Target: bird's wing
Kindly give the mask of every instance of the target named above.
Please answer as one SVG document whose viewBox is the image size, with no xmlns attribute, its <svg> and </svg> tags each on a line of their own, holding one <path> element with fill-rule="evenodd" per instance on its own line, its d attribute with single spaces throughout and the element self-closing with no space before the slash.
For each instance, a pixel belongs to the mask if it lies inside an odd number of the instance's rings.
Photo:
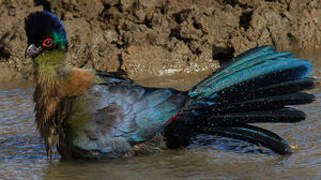
<svg viewBox="0 0 321 180">
<path fill-rule="evenodd" d="M 79 112 L 71 116 L 69 121 L 73 130 L 73 144 L 79 148 L 87 151 L 92 150 L 103 152 L 127 151 L 129 146 L 147 141 L 154 137 L 162 131 L 167 124 L 183 107 L 187 98 L 186 94 L 177 90 L 166 88 L 151 88 L 143 87 L 134 83 L 130 80 L 124 78 L 120 78 L 110 74 L 105 73 L 100 75 L 104 82 L 96 85 L 91 88 L 83 95 L 75 99 L 74 106 L 74 112 Z M 77 110 L 76 104 L 81 104 Z M 86 109 L 81 109 L 84 105 L 85 104 Z M 78 120 L 83 118 L 86 120 Z"/>
<path fill-rule="evenodd" d="M 159 133 L 167 125 L 168 121 L 182 109 L 185 103 L 187 97 L 183 92 L 168 88 L 149 88 L 138 85 L 128 79 L 116 77 L 113 75 L 108 75 L 104 74 L 105 82 L 98 85 L 109 93 L 108 99 L 114 99 L 104 108 L 108 111 L 114 111 L 110 114 L 118 114 L 113 125 L 114 128 L 117 132 L 117 136 L 125 137 L 131 143 L 136 144 L 150 139 Z"/>
</svg>

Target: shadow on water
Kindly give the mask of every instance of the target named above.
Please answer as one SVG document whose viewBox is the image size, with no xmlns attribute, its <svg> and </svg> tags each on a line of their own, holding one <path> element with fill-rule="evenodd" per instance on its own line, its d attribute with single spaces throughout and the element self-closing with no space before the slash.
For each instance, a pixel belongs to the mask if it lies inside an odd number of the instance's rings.
<svg viewBox="0 0 321 180">
<path fill-rule="evenodd" d="M 8 87 L 0 87 L 0 179 L 108 179 L 169 179 L 211 179 L 216 178 L 225 179 L 311 179 L 321 177 L 321 136 L 320 132 L 321 126 L 321 90 L 320 86 L 321 78 L 321 63 L 319 50 L 297 52 L 297 56 L 309 59 L 314 63 L 314 76 L 319 83 L 316 88 L 312 90 L 316 97 L 315 103 L 297 107 L 307 113 L 307 121 L 295 124 L 264 124 L 263 127 L 273 131 L 286 139 L 294 148 L 294 153 L 289 156 L 280 156 L 265 150 L 265 154 L 257 153 L 242 153 L 261 151 L 261 147 L 250 145 L 244 142 L 225 138 L 218 138 L 213 141 L 213 137 L 201 136 L 190 149 L 170 150 L 147 156 L 113 160 L 88 161 L 83 160 L 71 161 L 60 160 L 60 156 L 56 153 L 52 162 L 47 161 L 44 147 L 35 127 L 32 97 L 33 89 L 31 85 L 27 83 L 12 85 Z M 179 75 L 167 78 L 161 77 L 140 80 L 139 82 L 146 85 L 155 85 L 163 87 L 173 87 L 181 89 L 187 89 L 207 75 L 206 73 L 194 75 Z"/>
</svg>

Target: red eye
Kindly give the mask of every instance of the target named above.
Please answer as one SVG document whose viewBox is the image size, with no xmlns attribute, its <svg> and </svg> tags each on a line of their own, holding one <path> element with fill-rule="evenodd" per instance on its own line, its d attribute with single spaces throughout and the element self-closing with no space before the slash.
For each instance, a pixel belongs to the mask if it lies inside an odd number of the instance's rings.
<svg viewBox="0 0 321 180">
<path fill-rule="evenodd" d="M 42 44 L 42 46 L 47 47 L 51 47 L 53 44 L 53 40 L 50 38 L 48 38 L 44 40 Z"/>
</svg>

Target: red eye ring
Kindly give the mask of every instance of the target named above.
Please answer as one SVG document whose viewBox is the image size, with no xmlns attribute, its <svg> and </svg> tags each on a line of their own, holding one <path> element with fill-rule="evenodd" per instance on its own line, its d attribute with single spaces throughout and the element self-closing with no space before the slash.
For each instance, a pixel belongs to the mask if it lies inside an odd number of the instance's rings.
<svg viewBox="0 0 321 180">
<path fill-rule="evenodd" d="M 52 38 L 47 38 L 43 41 L 42 46 L 47 47 L 47 48 L 52 46 L 54 44 Z"/>
</svg>

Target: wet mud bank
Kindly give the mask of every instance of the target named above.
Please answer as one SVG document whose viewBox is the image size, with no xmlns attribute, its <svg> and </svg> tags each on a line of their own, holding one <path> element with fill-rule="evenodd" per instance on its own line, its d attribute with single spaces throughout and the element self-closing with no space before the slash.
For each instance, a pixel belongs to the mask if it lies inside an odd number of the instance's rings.
<svg viewBox="0 0 321 180">
<path fill-rule="evenodd" d="M 24 0 L 18 1 L 0 0 L 0 83 L 21 78 L 32 79 L 32 61 L 24 59 L 24 51 L 27 39 L 24 30 L 24 18 L 31 12 L 46 9 L 61 17 L 68 35 L 70 45 L 69 62 L 76 66 L 94 68 L 105 71 L 126 71 L 131 78 L 138 76 L 165 75 L 179 73 L 187 73 L 214 70 L 228 59 L 250 48 L 260 45 L 270 44 L 281 50 L 295 48 L 304 49 L 321 48 L 321 0 L 303 0 L 204 0 L 200 1 L 188 0 L 97 0 L 90 1 L 56 0 L 49 1 L 45 0 Z"/>
</svg>

